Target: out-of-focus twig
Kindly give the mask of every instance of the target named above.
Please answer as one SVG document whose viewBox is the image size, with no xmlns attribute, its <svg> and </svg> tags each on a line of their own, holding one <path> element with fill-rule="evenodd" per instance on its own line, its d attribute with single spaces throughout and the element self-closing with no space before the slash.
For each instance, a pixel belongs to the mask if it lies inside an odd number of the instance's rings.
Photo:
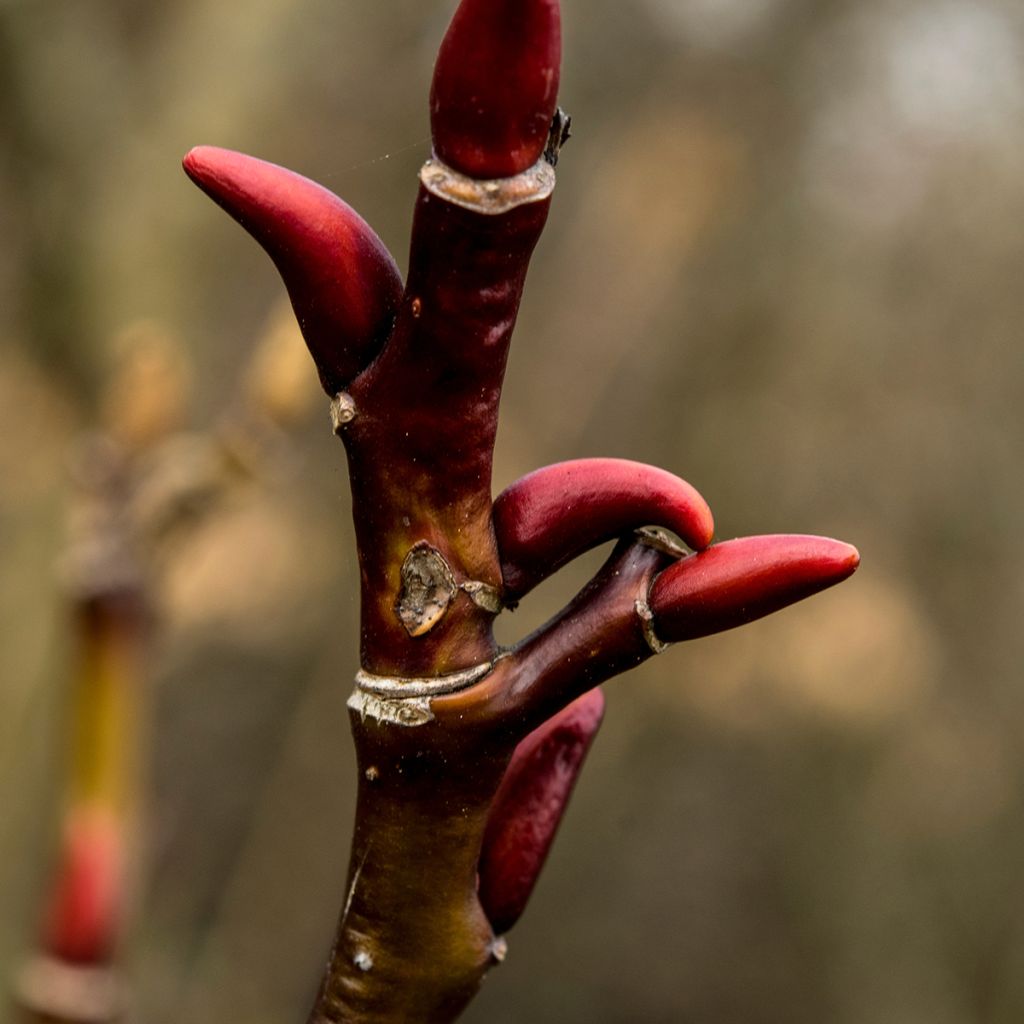
<svg viewBox="0 0 1024 1024">
<path fill-rule="evenodd" d="M 288 430 L 303 420 L 315 390 L 295 327 L 278 312 L 273 315 L 229 412 L 206 434 L 182 431 L 190 375 L 181 346 L 162 326 L 147 321 L 127 329 L 115 342 L 115 368 L 101 403 L 101 429 L 81 440 L 73 456 L 67 545 L 61 566 L 75 648 L 68 701 L 71 706 L 68 765 L 63 797 L 60 845 L 35 952 L 19 973 L 16 988 L 24 1019 L 33 1024 L 99 1024 L 124 1020 L 129 1008 L 128 991 L 119 968 L 140 885 L 140 836 L 144 819 L 146 683 L 160 577 L 179 549 L 177 544 L 242 482 L 279 477 L 288 461 Z"/>
</svg>

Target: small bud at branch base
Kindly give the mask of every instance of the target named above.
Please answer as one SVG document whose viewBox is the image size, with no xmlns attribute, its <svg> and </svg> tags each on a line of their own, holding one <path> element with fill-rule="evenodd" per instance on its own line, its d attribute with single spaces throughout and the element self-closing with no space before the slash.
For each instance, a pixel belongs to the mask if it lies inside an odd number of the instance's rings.
<svg viewBox="0 0 1024 1024">
<path fill-rule="evenodd" d="M 479 898 L 495 933 L 503 934 L 518 920 L 532 892 L 552 844 L 580 771 L 603 718 L 604 699 L 600 689 L 594 689 L 576 700 L 525 738 L 517 747 L 492 804 L 484 838 L 479 871 Z"/>
</svg>

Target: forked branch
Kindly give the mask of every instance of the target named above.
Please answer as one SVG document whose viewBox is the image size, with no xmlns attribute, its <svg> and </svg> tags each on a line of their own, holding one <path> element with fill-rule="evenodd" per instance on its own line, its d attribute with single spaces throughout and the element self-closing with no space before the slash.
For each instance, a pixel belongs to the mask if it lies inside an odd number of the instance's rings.
<svg viewBox="0 0 1024 1024">
<path fill-rule="evenodd" d="M 622 460 L 590 459 L 548 467 L 524 478 L 491 501 L 491 464 L 505 363 L 529 261 L 546 221 L 566 119 L 556 108 L 560 55 L 558 0 L 462 0 L 441 47 L 429 102 L 434 152 L 421 173 L 405 287 L 380 240 L 340 199 L 293 173 L 224 150 L 202 147 L 186 156 L 185 171 L 267 249 L 285 280 L 348 455 L 361 577 L 361 670 L 349 705 L 360 771 L 353 852 L 337 940 L 310 1022 L 445 1022 L 456 1018 L 505 948 L 501 934 L 519 918 L 600 720 L 603 702 L 595 687 L 678 641 L 740 625 L 835 583 L 854 572 L 859 556 L 848 544 L 812 536 L 748 538 L 712 546 L 712 513 L 694 487 L 662 470 Z M 618 539 L 613 555 L 590 583 L 557 617 L 510 650 L 499 650 L 492 633 L 493 618 L 557 569 L 599 543 Z M 683 546 L 645 526 L 674 532 Z"/>
</svg>

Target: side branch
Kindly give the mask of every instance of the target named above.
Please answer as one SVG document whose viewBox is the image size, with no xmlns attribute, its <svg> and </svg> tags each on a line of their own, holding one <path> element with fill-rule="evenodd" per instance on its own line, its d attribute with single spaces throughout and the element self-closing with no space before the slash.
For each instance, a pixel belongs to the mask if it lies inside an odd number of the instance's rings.
<svg viewBox="0 0 1024 1024">
<path fill-rule="evenodd" d="M 636 602 L 646 599 L 653 579 L 674 560 L 670 554 L 633 537 L 620 541 L 601 570 L 561 613 L 515 647 L 484 681 L 466 691 L 436 699 L 432 704 L 435 716 L 442 722 L 469 721 L 474 729 L 497 731 L 520 740 L 582 694 L 610 678 L 639 665 L 654 653 L 646 638 Z"/>
</svg>

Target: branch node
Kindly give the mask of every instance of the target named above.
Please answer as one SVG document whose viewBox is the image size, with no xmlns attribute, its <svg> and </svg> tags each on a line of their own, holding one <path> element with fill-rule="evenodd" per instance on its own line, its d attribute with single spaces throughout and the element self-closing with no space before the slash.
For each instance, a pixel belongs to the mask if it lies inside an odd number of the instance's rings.
<svg viewBox="0 0 1024 1024">
<path fill-rule="evenodd" d="M 340 391 L 330 403 L 330 414 L 333 432 L 340 436 L 344 426 L 351 422 L 357 416 L 357 409 L 354 401 L 348 393 Z"/>
<path fill-rule="evenodd" d="M 493 614 L 498 614 L 503 610 L 504 606 L 499 590 L 490 584 L 476 580 L 460 583 L 460 589 L 464 591 L 478 607 Z"/>
<path fill-rule="evenodd" d="M 635 532 L 638 543 L 668 555 L 675 558 L 686 558 L 691 553 L 682 546 L 664 530 L 656 527 L 644 527 Z"/>
<path fill-rule="evenodd" d="M 401 588 L 395 606 L 395 612 L 410 636 L 417 637 L 429 632 L 444 616 L 459 588 L 449 565 L 440 552 L 422 540 L 409 551 L 401 567 Z"/>
<path fill-rule="evenodd" d="M 480 214 L 499 215 L 521 205 L 542 201 L 550 197 L 555 187 L 556 177 L 554 166 L 543 157 L 524 171 L 511 177 L 485 180 L 469 177 L 447 166 L 435 155 L 426 161 L 419 174 L 420 181 L 428 192 L 448 202 Z"/>
<path fill-rule="evenodd" d="M 410 678 L 379 676 L 360 668 L 355 677 L 356 687 L 346 705 L 359 713 L 362 721 L 369 717 L 381 722 L 406 727 L 416 727 L 435 720 L 430 703 L 432 697 L 454 693 L 472 686 L 490 673 L 496 663 L 489 661 L 446 675 L 423 678 Z M 372 765 L 365 773 L 368 781 L 375 781 L 379 776 L 379 769 Z"/>
<path fill-rule="evenodd" d="M 445 675 L 421 678 L 380 676 L 361 669 L 357 673 L 355 679 L 357 691 L 376 697 L 395 700 L 446 695 L 465 689 L 484 678 L 493 668 L 494 662 L 488 661 Z"/>
<path fill-rule="evenodd" d="M 656 634 L 654 622 L 654 617 L 646 598 L 642 597 L 635 601 L 635 610 L 640 620 L 644 638 L 653 653 L 659 655 L 665 652 L 671 645 L 661 640 Z"/>
</svg>

